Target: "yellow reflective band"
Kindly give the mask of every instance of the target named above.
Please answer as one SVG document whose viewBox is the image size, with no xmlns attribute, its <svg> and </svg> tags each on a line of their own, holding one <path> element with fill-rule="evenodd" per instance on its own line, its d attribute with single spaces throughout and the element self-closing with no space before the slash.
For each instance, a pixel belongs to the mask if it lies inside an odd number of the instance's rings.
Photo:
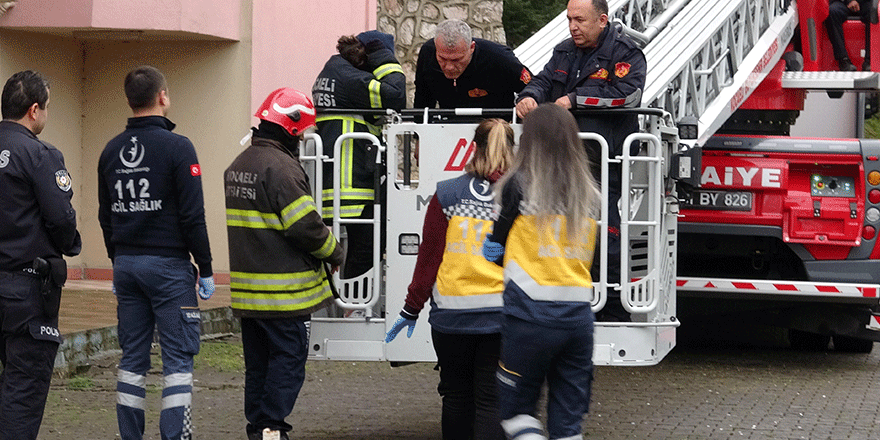
<svg viewBox="0 0 880 440">
<path fill-rule="evenodd" d="M 372 125 L 367 123 L 363 117 L 358 115 L 327 115 L 325 116 L 320 116 L 316 117 L 316 122 L 323 122 L 336 120 L 343 121 L 349 121 L 365 125 Z"/>
<path fill-rule="evenodd" d="M 368 87 L 369 88 L 371 108 L 382 108 L 381 91 L 381 83 L 375 80 L 371 80 Z"/>
<path fill-rule="evenodd" d="M 263 213 L 258 211 L 252 210 L 226 209 L 226 220 L 227 226 L 248 228 L 255 229 L 266 229 L 283 230 L 281 221 L 275 213 Z"/>
<path fill-rule="evenodd" d="M 315 251 L 311 252 L 312 255 L 319 259 L 323 259 L 329 257 L 334 251 L 336 247 L 336 240 L 333 234 L 329 234 L 322 247 Z"/>
<path fill-rule="evenodd" d="M 230 284 L 232 289 L 266 291 L 293 291 L 307 289 L 321 283 L 323 279 L 323 272 L 317 272 L 313 270 L 291 273 L 262 273 L 230 272 Z"/>
<path fill-rule="evenodd" d="M 359 217 L 366 205 L 347 205 L 340 207 L 340 217 L 348 218 L 349 217 Z M 332 206 L 322 206 L 322 217 L 327 218 L 333 218 L 333 210 Z"/>
<path fill-rule="evenodd" d="M 380 80 L 389 74 L 396 72 L 404 74 L 401 65 L 397 63 L 389 63 L 378 67 L 372 72 L 376 79 Z"/>
<path fill-rule="evenodd" d="M 374 196 L 374 190 L 369 188 L 340 188 L 340 200 L 373 200 Z M 333 189 L 324 189 L 322 192 L 322 199 L 325 201 L 332 201 L 334 194 Z"/>
<path fill-rule="evenodd" d="M 243 292 L 232 290 L 232 297 L 231 306 L 238 309 L 260 311 L 292 311 L 305 309 L 317 305 L 332 295 L 328 283 L 323 283 L 310 289 L 287 295 L 285 294 L 262 294 Z"/>
<path fill-rule="evenodd" d="M 285 230 L 295 223 L 310 212 L 316 212 L 314 201 L 310 195 L 303 195 L 298 199 L 286 206 L 281 212 L 283 223 L 283 227 Z"/>
</svg>

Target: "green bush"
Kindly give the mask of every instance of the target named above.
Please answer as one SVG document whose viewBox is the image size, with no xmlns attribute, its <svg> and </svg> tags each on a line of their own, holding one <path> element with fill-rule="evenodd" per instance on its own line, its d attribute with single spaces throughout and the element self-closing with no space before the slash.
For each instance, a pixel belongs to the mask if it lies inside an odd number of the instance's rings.
<svg viewBox="0 0 880 440">
<path fill-rule="evenodd" d="M 566 8 L 568 0 L 503 0 L 503 14 L 502 19 L 508 46 L 515 48 L 531 36 Z"/>
</svg>

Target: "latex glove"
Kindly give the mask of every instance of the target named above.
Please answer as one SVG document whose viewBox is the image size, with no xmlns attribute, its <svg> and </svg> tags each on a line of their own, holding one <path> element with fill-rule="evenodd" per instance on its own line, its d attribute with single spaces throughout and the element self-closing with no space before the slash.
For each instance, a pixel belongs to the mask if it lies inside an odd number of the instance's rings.
<svg viewBox="0 0 880 440">
<path fill-rule="evenodd" d="M 386 335 L 385 342 L 388 343 L 394 340 L 399 333 L 404 327 L 408 327 L 407 333 L 407 337 L 411 339 L 416 323 L 417 316 L 414 317 L 403 310 L 400 315 Z"/>
<path fill-rule="evenodd" d="M 482 252 L 485 259 L 491 262 L 496 263 L 500 261 L 503 257 L 505 252 L 505 248 L 503 245 L 491 240 L 493 239 L 492 234 L 488 234 L 483 244 Z"/>
<path fill-rule="evenodd" d="M 203 277 L 199 278 L 198 284 L 199 286 L 198 290 L 198 294 L 201 299 L 206 300 L 210 299 L 215 291 L 215 285 L 213 275 L 208 277 Z"/>
</svg>

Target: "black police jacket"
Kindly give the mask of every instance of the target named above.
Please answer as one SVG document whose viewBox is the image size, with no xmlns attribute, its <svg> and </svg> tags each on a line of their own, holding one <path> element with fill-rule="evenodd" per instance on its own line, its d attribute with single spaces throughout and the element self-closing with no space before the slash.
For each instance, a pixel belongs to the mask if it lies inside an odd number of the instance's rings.
<svg viewBox="0 0 880 440">
<path fill-rule="evenodd" d="M 71 178 L 65 167 L 63 156 L 54 146 L 40 140 L 26 126 L 10 121 L 1 121 L 0 126 L 0 271 L 15 271 L 30 267 L 36 257 L 47 258 L 78 255 L 81 250 L 81 238 L 76 228 L 76 214 L 71 204 L 73 192 Z"/>
</svg>

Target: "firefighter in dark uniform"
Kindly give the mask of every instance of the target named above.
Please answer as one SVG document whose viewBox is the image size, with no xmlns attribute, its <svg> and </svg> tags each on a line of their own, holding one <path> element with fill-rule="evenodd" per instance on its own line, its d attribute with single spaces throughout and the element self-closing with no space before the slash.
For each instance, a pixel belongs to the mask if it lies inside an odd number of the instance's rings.
<svg viewBox="0 0 880 440">
<path fill-rule="evenodd" d="M 616 28 L 608 26 L 608 8 L 606 0 L 570 0 L 567 8 L 571 37 L 556 45 L 550 60 L 543 69 L 519 95 L 516 109 L 519 117 L 524 117 L 540 103 L 553 102 L 565 108 L 590 109 L 639 107 L 646 77 L 646 57 L 632 40 Z M 609 158 L 622 154 L 624 141 L 627 136 L 639 130 L 638 115 L 607 115 L 603 116 L 581 116 L 576 118 L 581 132 L 596 132 L 605 138 L 609 146 Z M 608 223 L 609 249 L 608 281 L 614 283 L 620 279 L 620 216 L 617 205 L 621 195 L 621 164 L 609 163 L 609 219 Z M 602 320 L 628 320 L 629 316 L 623 310 L 618 301 L 610 301 L 598 318 Z M 600 152 L 598 143 L 587 140 L 586 144 L 596 180 L 600 179 Z M 635 142 L 629 146 L 631 154 L 638 154 L 639 143 Z M 598 277 L 598 257 L 593 266 L 594 279 Z"/>
<path fill-rule="evenodd" d="M 225 194 L 231 277 L 232 315 L 241 318 L 241 331 L 245 363 L 245 415 L 248 422 L 246 429 L 249 440 L 286 440 L 292 427 L 284 419 L 290 414 L 304 381 L 308 349 L 310 314 L 327 306 L 333 301 L 327 266 L 333 271 L 342 263 L 343 253 L 341 247 L 316 210 L 309 182 L 298 158 L 300 141 L 304 132 L 315 125 L 315 109 L 308 96 L 294 89 L 280 88 L 269 95 L 255 115 L 262 121 L 253 131 L 251 145 L 232 162 L 225 172 Z"/>
<path fill-rule="evenodd" d="M 323 109 L 402 109 L 406 103 L 406 78 L 394 54 L 394 41 L 392 35 L 373 30 L 355 36 L 341 36 L 337 43 L 338 54 L 331 56 L 318 76 L 312 90 L 313 101 L 319 112 Z M 343 142 L 339 159 L 341 212 L 342 219 L 373 218 L 376 186 L 375 177 L 377 152 L 369 140 L 350 139 Z M 317 130 L 323 142 L 324 154 L 333 157 L 335 141 L 344 133 L 363 132 L 381 136 L 381 119 L 357 114 L 324 114 L 317 117 Z M 373 267 L 373 224 L 347 224 L 346 262 L 342 274 L 343 278 L 351 278 L 361 275 Z M 333 219 L 333 165 L 326 162 L 323 172 L 322 216 L 326 220 Z"/>
<path fill-rule="evenodd" d="M 463 21 L 452 19 L 439 23 L 435 38 L 425 42 L 420 49 L 416 66 L 414 108 L 466 108 L 513 108 L 515 96 L 532 80 L 531 72 L 516 57 L 511 49 L 501 44 L 478 38 L 472 38 L 471 28 Z"/>
<path fill-rule="evenodd" d="M 2 330 L 0 389 L 0 440 L 21 440 L 36 439 L 42 419 L 57 350 L 61 341 L 58 329 L 58 315 L 62 285 L 66 280 L 66 264 L 61 255 L 77 256 L 81 249 L 81 239 L 76 227 L 76 214 L 71 205 L 72 183 L 60 151 L 37 138 L 45 126 L 50 98 L 48 81 L 38 73 L 31 71 L 15 73 L 6 83 L 2 93 L 2 121 L 0 125 L 0 251 L 0 326 Z"/>
</svg>

